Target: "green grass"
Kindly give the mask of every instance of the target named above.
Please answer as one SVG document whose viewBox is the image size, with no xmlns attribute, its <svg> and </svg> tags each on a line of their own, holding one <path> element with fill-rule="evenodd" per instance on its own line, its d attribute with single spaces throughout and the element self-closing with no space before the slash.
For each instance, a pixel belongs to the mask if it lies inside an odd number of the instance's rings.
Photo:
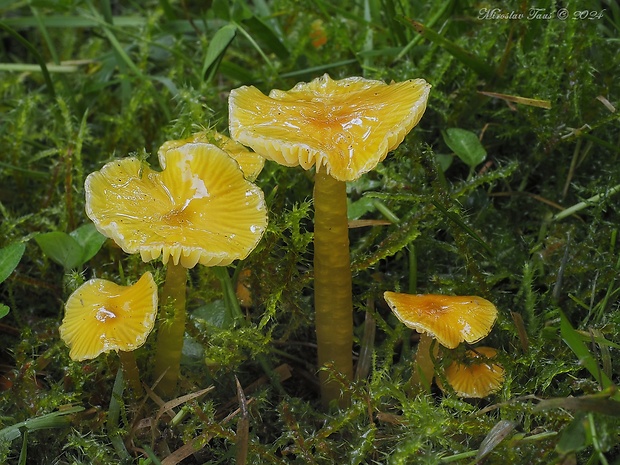
<svg viewBox="0 0 620 465">
<path fill-rule="evenodd" d="M 58 2 L 0 2 L 0 274 L 0 314 L 11 309 L 0 321 L 0 462 L 26 464 L 177 463 L 184 450 L 190 455 L 181 463 L 318 464 L 471 464 L 483 455 L 486 464 L 619 463 L 620 446 L 617 384 L 620 379 L 619 243 L 620 127 L 620 60 L 616 57 L 620 35 L 620 8 L 610 0 L 580 2 L 579 11 L 603 12 L 600 18 L 582 19 L 571 1 L 568 19 L 515 20 L 479 19 L 481 8 L 520 12 L 520 2 L 433 2 L 413 0 L 346 0 L 338 5 L 319 0 L 93 2 L 89 0 Z M 172 407 L 161 405 L 151 396 L 135 401 L 125 392 L 114 353 L 88 362 L 72 362 L 58 332 L 65 300 L 82 282 L 95 276 L 126 284 L 150 270 L 160 285 L 164 276 L 161 264 L 128 256 L 109 241 L 93 256 L 84 209 L 84 178 L 114 158 L 137 155 L 157 167 L 156 152 L 164 141 L 183 138 L 208 126 L 227 133 L 227 92 L 241 85 L 285 89 L 328 72 L 334 79 L 357 75 L 388 81 L 422 77 L 433 85 L 426 115 L 402 145 L 376 169 L 348 186 L 351 219 L 387 220 L 393 224 L 350 229 L 354 290 L 356 350 L 369 374 L 344 387 L 351 391 L 352 407 L 328 413 L 319 408 L 312 296 L 312 181 L 309 173 L 268 163 L 256 182 L 264 190 L 269 210 L 269 227 L 257 249 L 242 263 L 229 267 L 232 278 L 248 268 L 253 301 L 244 324 L 234 324 L 230 290 L 215 272 L 199 266 L 190 273 L 187 335 L 180 386 L 182 397 L 212 386 L 213 390 Z M 487 399 L 467 401 L 433 388 L 431 395 L 412 395 L 407 388 L 418 337 L 396 320 L 381 297 L 385 291 L 479 295 L 497 304 L 500 318 L 484 344 L 497 348 L 507 377 L 501 391 Z M 477 134 L 487 155 L 481 163 L 454 155 L 442 136 L 452 127 Z M 150 387 L 154 337 L 136 352 L 144 383 Z M 549 101 L 550 109 L 485 96 L 478 91 Z M 311 33 L 321 19 L 328 43 L 315 49 Z M 545 0 L 537 5 L 553 15 L 562 5 Z M 441 364 L 459 356 L 461 348 L 444 352 Z M 236 375 L 245 396 L 237 395 Z"/>
</svg>

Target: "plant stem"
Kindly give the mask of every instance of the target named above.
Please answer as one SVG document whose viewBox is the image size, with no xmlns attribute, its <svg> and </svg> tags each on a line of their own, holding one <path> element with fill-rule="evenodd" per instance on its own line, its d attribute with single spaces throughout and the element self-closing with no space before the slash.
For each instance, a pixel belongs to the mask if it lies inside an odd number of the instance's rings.
<svg viewBox="0 0 620 465">
<path fill-rule="evenodd" d="M 565 209 L 553 217 L 551 221 L 557 221 L 565 218 L 578 212 L 585 208 L 600 202 L 610 196 L 620 192 L 620 184 L 610 188 L 604 193 L 599 194 L 595 195 L 584 201 L 578 203 L 570 207 Z"/>
<path fill-rule="evenodd" d="M 158 332 L 157 346 L 155 359 L 154 374 L 156 380 L 162 377 L 155 390 L 163 397 L 171 398 L 175 392 L 180 372 L 180 363 L 185 329 L 186 311 L 186 294 L 187 270 L 180 264 L 176 265 L 169 261 L 167 265 L 166 280 L 162 291 L 160 324 Z"/>
<path fill-rule="evenodd" d="M 314 222 L 314 285 L 315 311 L 318 352 L 318 367 L 323 368 L 327 362 L 346 379 L 352 380 L 353 375 L 352 351 L 353 337 L 353 328 L 352 283 L 349 250 L 348 227 L 346 196 L 346 183 L 333 178 L 325 172 L 317 172 L 315 177 L 314 196 L 315 217 Z M 350 399 L 348 392 L 341 394 L 341 385 L 336 381 L 327 379 L 331 375 L 323 369 L 319 374 L 322 404 L 325 408 L 336 398 L 341 407 L 348 406 Z"/>
<path fill-rule="evenodd" d="M 214 273 L 220 282 L 223 290 L 225 304 L 227 309 L 235 323 L 242 324 L 245 320 L 245 318 L 237 297 L 235 291 L 231 278 L 226 267 L 218 266 L 213 268 Z"/>
<path fill-rule="evenodd" d="M 139 372 L 134 353 L 119 350 L 118 353 L 124 377 L 126 380 L 128 385 L 132 390 L 135 397 L 140 397 L 144 394 L 140 380 Z"/>
</svg>

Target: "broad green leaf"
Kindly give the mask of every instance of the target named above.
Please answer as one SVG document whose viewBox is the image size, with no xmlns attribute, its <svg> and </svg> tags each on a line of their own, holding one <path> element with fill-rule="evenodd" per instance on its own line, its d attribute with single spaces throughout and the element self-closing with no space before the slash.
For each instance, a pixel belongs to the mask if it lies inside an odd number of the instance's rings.
<svg viewBox="0 0 620 465">
<path fill-rule="evenodd" d="M 91 222 L 80 227 L 68 234 L 58 231 L 40 234 L 35 237 L 35 240 L 46 256 L 55 262 L 61 265 L 67 270 L 75 269 L 88 261 L 98 252 L 105 241 L 106 237 L 100 234 Z"/>
<path fill-rule="evenodd" d="M 10 309 L 7 305 L 0 303 L 0 319 L 4 317 L 9 314 Z"/>
<path fill-rule="evenodd" d="M 85 263 L 98 253 L 107 238 L 98 231 L 93 223 L 88 223 L 81 226 L 69 234 L 79 243 L 82 248 L 82 253 L 79 265 L 81 265 Z"/>
<path fill-rule="evenodd" d="M 223 300 L 217 300 L 202 306 L 193 311 L 193 316 L 201 319 L 209 325 L 224 329 L 228 329 L 232 327 L 234 323 L 234 319 Z"/>
<path fill-rule="evenodd" d="M 581 414 L 563 429 L 559 440 L 556 446 L 556 451 L 560 454 L 564 455 L 572 452 L 576 452 L 588 446 L 588 438 L 586 432 L 586 426 L 587 420 Z"/>
<path fill-rule="evenodd" d="M 210 80 L 214 73 L 226 50 L 236 35 L 237 27 L 232 24 L 227 24 L 218 30 L 214 35 L 209 44 L 205 57 L 202 69 L 202 76 L 205 76 L 209 72 L 208 76 L 205 77 L 206 80 Z"/>
<path fill-rule="evenodd" d="M 19 263 L 25 250 L 25 243 L 14 243 L 1 249 L 0 250 L 0 283 L 7 279 L 10 274 L 12 273 Z"/>
<path fill-rule="evenodd" d="M 73 269 L 82 264 L 82 260 L 83 248 L 78 241 L 68 234 L 58 231 L 43 233 L 36 236 L 35 240 L 46 256 L 55 262 L 61 265 L 67 270 Z"/>
<path fill-rule="evenodd" d="M 347 211 L 348 219 L 351 220 L 355 220 L 361 218 L 365 214 L 376 210 L 374 203 L 375 199 L 365 196 L 364 196 L 354 202 L 348 201 Z"/>
<path fill-rule="evenodd" d="M 198 361 L 202 362 L 204 358 L 204 346 L 189 335 L 185 335 L 182 350 L 182 364 L 190 364 L 194 362 Z"/>
<path fill-rule="evenodd" d="M 435 157 L 440 168 L 442 172 L 445 172 L 451 165 L 453 161 L 453 157 L 452 155 L 444 154 L 436 154 Z"/>
<path fill-rule="evenodd" d="M 450 128 L 442 132 L 443 139 L 446 144 L 459 158 L 471 168 L 473 168 L 484 161 L 487 155 L 486 151 L 480 142 L 477 135 L 470 131 L 458 128 Z"/>
</svg>

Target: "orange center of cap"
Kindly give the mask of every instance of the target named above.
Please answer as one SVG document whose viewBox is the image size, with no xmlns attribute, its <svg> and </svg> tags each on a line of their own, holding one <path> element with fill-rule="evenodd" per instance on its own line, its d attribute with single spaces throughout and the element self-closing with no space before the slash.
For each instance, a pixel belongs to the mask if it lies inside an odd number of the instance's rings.
<svg viewBox="0 0 620 465">
<path fill-rule="evenodd" d="M 99 308 L 96 314 L 95 313 L 95 317 L 100 323 L 105 323 L 111 320 L 113 320 L 118 317 L 116 310 L 113 306 L 104 306 Z"/>
<path fill-rule="evenodd" d="M 177 209 L 172 210 L 162 216 L 162 221 L 171 226 L 187 226 L 191 223 L 190 216 L 186 208 L 182 207 Z"/>
</svg>

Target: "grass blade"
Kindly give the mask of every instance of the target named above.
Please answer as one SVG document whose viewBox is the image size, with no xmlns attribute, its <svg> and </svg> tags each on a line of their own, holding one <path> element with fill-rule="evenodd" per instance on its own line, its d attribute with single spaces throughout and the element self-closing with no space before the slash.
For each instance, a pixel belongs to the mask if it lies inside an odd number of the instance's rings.
<svg viewBox="0 0 620 465">
<path fill-rule="evenodd" d="M 578 358 L 581 365 L 586 368 L 597 381 L 603 389 L 611 388 L 613 383 L 600 368 L 577 331 L 573 328 L 566 316 L 562 311 L 558 309 L 561 321 L 560 323 L 561 335 L 563 340 Z"/>
<path fill-rule="evenodd" d="M 520 104 L 542 108 L 547 109 L 551 109 L 553 104 L 548 100 L 536 99 L 517 96 L 493 92 L 479 91 L 477 92 L 481 94 L 489 97 L 501 99 L 507 102 L 512 102 Z"/>
<path fill-rule="evenodd" d="M 59 65 L 60 62 L 56 48 L 47 31 L 45 24 L 42 19 L 38 12 L 37 8 L 31 4 L 30 6 L 34 19 L 36 20 L 37 26 L 45 42 L 46 43 L 54 64 Z"/>
<path fill-rule="evenodd" d="M 121 401 L 124 387 L 123 374 L 122 369 L 119 367 L 115 380 L 110 401 L 106 425 L 109 438 L 118 455 L 123 459 L 129 459 L 130 456 L 120 435 L 119 424 L 121 409 Z"/>
<path fill-rule="evenodd" d="M 51 96 L 55 99 L 56 95 L 55 89 L 48 70 L 47 66 L 45 62 L 39 53 L 33 45 L 29 41 L 25 39 L 18 33 L 13 29 L 7 25 L 0 21 L 0 28 L 3 29 L 10 35 L 27 48 L 37 62 L 40 68 L 48 90 Z"/>
<path fill-rule="evenodd" d="M 271 28 L 259 18 L 253 15 L 252 17 L 243 21 L 243 22 L 253 34 L 253 35 L 261 40 L 269 49 L 273 53 L 282 60 L 288 59 L 289 55 L 289 51 L 287 47 Z"/>
<path fill-rule="evenodd" d="M 418 22 L 404 17 L 400 16 L 396 18 L 402 23 L 411 27 L 423 37 L 445 49 L 448 52 L 479 75 L 489 78 L 494 77 L 496 73 L 495 69 L 478 57 L 462 48 L 426 26 Z"/>
<path fill-rule="evenodd" d="M 29 419 L 15 424 L 0 430 L 0 440 L 5 441 L 10 441 L 21 436 L 21 428 L 24 428 L 29 431 L 34 431 L 43 429 L 47 429 L 63 427 L 68 424 L 68 420 L 65 416 L 75 413 L 83 411 L 85 407 L 75 406 Z"/>
</svg>

